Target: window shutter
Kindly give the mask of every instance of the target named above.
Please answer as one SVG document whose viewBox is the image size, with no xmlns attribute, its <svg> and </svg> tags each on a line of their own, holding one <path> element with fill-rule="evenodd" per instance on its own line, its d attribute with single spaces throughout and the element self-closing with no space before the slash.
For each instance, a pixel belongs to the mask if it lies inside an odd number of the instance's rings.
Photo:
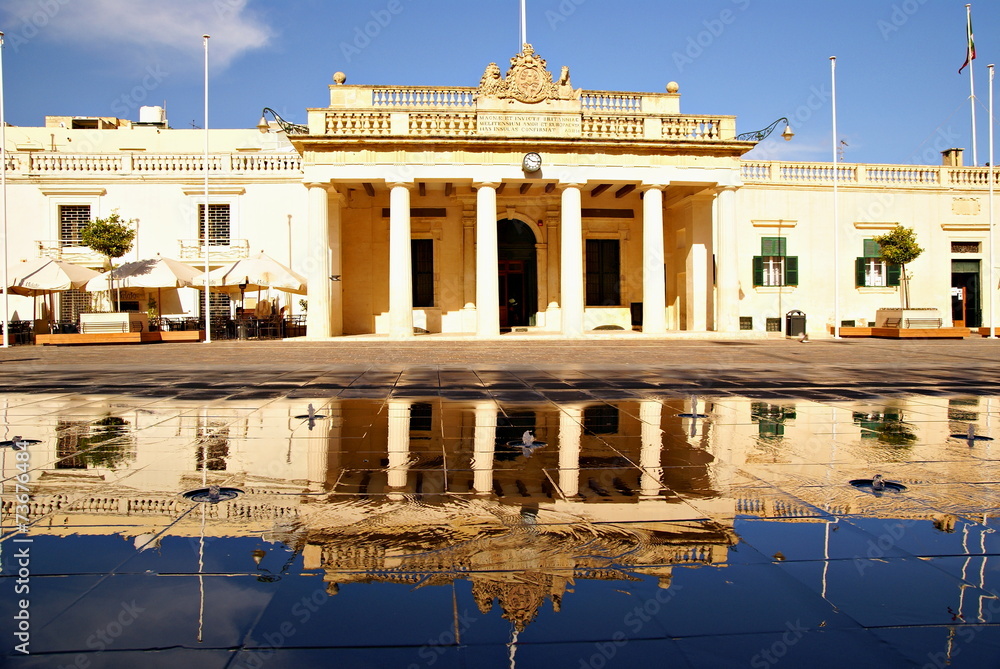
<svg viewBox="0 0 1000 669">
<path fill-rule="evenodd" d="M 753 286 L 763 286 L 763 258 L 760 256 L 753 256 Z"/>
<path fill-rule="evenodd" d="M 863 255 L 867 258 L 876 258 L 881 257 L 881 252 L 879 244 L 873 239 L 864 239 L 864 250 Z"/>
<path fill-rule="evenodd" d="M 784 285 L 789 286 L 798 286 L 798 257 L 786 257 L 784 263 Z"/>
<path fill-rule="evenodd" d="M 900 286 L 901 282 L 901 265 L 889 263 L 887 266 L 887 279 L 886 286 Z"/>
<path fill-rule="evenodd" d="M 784 256 L 786 253 L 786 239 L 782 237 L 764 237 L 761 241 L 761 256 Z"/>
<path fill-rule="evenodd" d="M 855 271 L 856 287 L 862 287 L 866 285 L 866 273 L 867 257 L 857 257 L 855 265 Z"/>
</svg>

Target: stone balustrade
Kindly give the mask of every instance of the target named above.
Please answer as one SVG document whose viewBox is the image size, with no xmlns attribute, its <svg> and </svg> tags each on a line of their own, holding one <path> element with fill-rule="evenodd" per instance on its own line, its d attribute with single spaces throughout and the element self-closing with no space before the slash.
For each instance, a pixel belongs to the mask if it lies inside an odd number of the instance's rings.
<svg viewBox="0 0 1000 669">
<path fill-rule="evenodd" d="M 61 177 L 88 176 L 106 177 L 117 175 L 153 175 L 158 176 L 204 174 L 204 155 L 190 154 L 147 154 L 143 153 L 99 154 L 81 154 L 54 152 L 32 152 L 7 152 L 8 174 L 9 178 L 54 176 Z M 302 171 L 302 157 L 294 153 L 226 153 L 209 155 L 209 169 L 212 174 L 225 174 L 266 177 L 298 177 Z"/>
<path fill-rule="evenodd" d="M 741 178 L 745 184 L 792 184 L 833 186 L 835 177 L 839 186 L 937 188 L 948 188 L 989 189 L 990 167 L 961 167 L 914 165 L 879 165 L 840 163 L 835 167 L 830 163 L 821 163 L 747 160 L 741 164 Z M 994 186 L 1000 185 L 1000 171 L 994 175 Z"/>
<path fill-rule="evenodd" d="M 635 93 L 608 91 L 577 91 L 571 95 L 534 104 L 521 104 L 505 98 L 487 97 L 479 100 L 477 88 L 400 86 L 380 87 L 333 85 L 329 107 L 309 110 L 310 134 L 331 137 L 549 137 L 560 139 L 588 139 L 605 141 L 720 142 L 735 140 L 735 120 L 732 116 L 709 117 L 683 115 L 679 113 L 679 96 L 675 93 Z"/>
</svg>

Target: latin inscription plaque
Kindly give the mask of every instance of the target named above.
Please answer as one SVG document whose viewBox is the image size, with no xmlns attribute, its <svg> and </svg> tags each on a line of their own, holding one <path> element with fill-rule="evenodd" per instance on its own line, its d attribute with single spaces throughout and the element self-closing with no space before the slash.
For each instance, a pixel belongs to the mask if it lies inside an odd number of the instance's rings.
<svg viewBox="0 0 1000 669">
<path fill-rule="evenodd" d="M 561 114 L 499 113 L 480 113 L 477 117 L 477 131 L 479 135 L 496 136 L 538 136 L 577 137 L 581 134 L 582 126 L 582 120 L 579 115 Z"/>
</svg>

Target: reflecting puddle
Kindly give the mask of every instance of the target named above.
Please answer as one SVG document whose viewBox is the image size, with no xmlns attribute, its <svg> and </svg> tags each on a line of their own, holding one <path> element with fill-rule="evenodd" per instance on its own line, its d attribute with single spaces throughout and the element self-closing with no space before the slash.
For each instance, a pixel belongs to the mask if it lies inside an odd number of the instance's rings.
<svg viewBox="0 0 1000 669">
<path fill-rule="evenodd" d="M 194 401 L 72 394 L 1 396 L 4 488 L 0 614 L 11 660 L 26 666 L 163 666 L 185 660 L 198 667 L 351 666 L 601 667 L 656 662 L 665 666 L 840 666 L 849 647 L 853 666 L 994 666 L 1000 658 L 996 497 L 996 438 L 1000 401 L 991 397 L 920 398 L 839 403 L 726 397 L 685 397 L 569 404 L 468 402 L 416 398 L 375 400 L 321 398 Z M 906 490 L 870 485 L 877 473 Z"/>
</svg>

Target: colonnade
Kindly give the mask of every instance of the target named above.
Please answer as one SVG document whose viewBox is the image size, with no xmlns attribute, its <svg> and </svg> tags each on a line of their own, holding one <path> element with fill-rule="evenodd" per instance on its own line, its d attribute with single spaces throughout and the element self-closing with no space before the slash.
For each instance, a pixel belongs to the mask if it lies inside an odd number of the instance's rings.
<svg viewBox="0 0 1000 669">
<path fill-rule="evenodd" d="M 341 214 L 344 198 L 332 183 L 309 183 L 309 255 L 307 273 L 309 283 L 308 336 L 320 338 L 343 335 L 343 294 L 340 279 L 342 265 L 340 242 Z M 570 338 L 584 335 L 585 283 L 582 191 L 584 183 L 561 183 L 559 226 L 559 296 L 555 292 L 551 275 L 544 284 L 550 305 L 558 302 L 561 319 L 560 333 Z M 482 182 L 473 184 L 476 194 L 474 267 L 467 256 L 465 270 L 466 284 L 474 276 L 476 337 L 486 338 L 500 335 L 497 221 L 497 193 L 500 183 Z M 410 207 L 412 182 L 386 184 L 390 190 L 389 223 L 389 294 L 388 335 L 395 340 L 413 337 L 413 316 Z M 664 194 L 670 184 L 643 185 L 642 226 L 642 269 L 643 333 L 655 335 L 667 333 L 664 241 Z M 734 187 L 717 188 L 713 212 L 715 233 L 713 239 L 717 267 L 715 293 L 716 309 L 715 330 L 726 332 L 738 331 L 739 311 L 738 249 Z M 705 309 L 713 287 L 707 284 L 709 273 L 706 266 L 687 273 L 688 293 L 696 303 L 688 309 Z M 706 249 L 699 246 L 700 255 L 694 258 L 695 270 L 711 261 Z M 705 318 L 689 319 L 688 329 L 706 328 Z M 474 231 L 467 227 L 464 232 L 466 247 Z"/>
<path fill-rule="evenodd" d="M 560 407 L 558 430 L 558 485 L 564 497 L 571 500 L 580 498 L 580 462 L 583 433 L 584 407 L 579 405 L 565 405 Z M 661 425 L 663 404 L 654 400 L 639 400 L 639 417 L 641 422 L 640 481 L 640 499 L 660 498 L 663 471 L 660 463 L 663 444 Z M 472 469 L 473 475 L 473 491 L 478 494 L 487 495 L 494 492 L 494 469 L 498 419 L 498 409 L 495 403 L 480 403 L 475 406 L 474 415 Z M 410 400 L 395 399 L 387 401 L 388 439 L 387 449 L 389 464 L 387 485 L 391 494 L 401 492 L 406 485 L 410 460 Z"/>
</svg>

